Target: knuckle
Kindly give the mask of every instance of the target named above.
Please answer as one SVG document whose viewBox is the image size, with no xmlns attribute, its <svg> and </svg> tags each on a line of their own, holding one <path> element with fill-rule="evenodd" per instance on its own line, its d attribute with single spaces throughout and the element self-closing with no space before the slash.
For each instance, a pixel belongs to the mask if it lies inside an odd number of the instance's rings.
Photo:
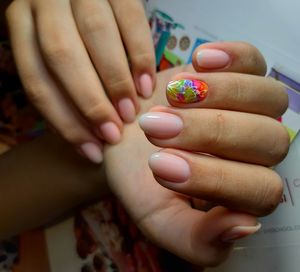
<svg viewBox="0 0 300 272">
<path fill-rule="evenodd" d="M 153 66 L 154 64 L 154 55 L 150 52 L 140 52 L 135 54 L 130 57 L 130 61 L 133 67 L 133 69 L 138 70 L 136 71 L 142 70 L 148 67 L 149 67 L 149 65 Z"/>
<path fill-rule="evenodd" d="M 211 123 L 213 126 L 212 133 L 207 134 L 207 138 L 204 144 L 209 148 L 213 148 L 214 149 L 218 148 L 218 146 L 222 145 L 222 139 L 224 135 L 224 129 L 226 121 L 223 113 L 221 112 L 216 112 L 212 117 L 213 119 Z"/>
<path fill-rule="evenodd" d="M 132 80 L 130 76 L 123 75 L 120 73 L 113 73 L 115 74 L 109 76 L 107 82 L 105 82 L 105 86 L 111 98 L 118 97 L 122 97 L 130 95 L 134 93 L 135 88 Z"/>
<path fill-rule="evenodd" d="M 65 122 L 62 126 L 62 128 L 58 129 L 58 130 L 64 139 L 69 142 L 74 143 L 80 143 L 82 140 L 82 138 L 78 129 L 78 126 L 76 126 L 69 122 Z"/>
<path fill-rule="evenodd" d="M 240 76 L 236 75 L 231 77 L 228 82 L 228 91 L 229 89 L 232 93 L 232 98 L 239 103 L 243 103 L 246 102 L 247 97 L 245 93 L 245 88 L 247 88 L 247 86 L 245 86 L 245 82 L 242 80 Z"/>
<path fill-rule="evenodd" d="M 26 88 L 26 93 L 29 100 L 34 105 L 39 108 L 44 106 L 43 105 L 46 103 L 45 95 L 37 88 Z"/>
<path fill-rule="evenodd" d="M 109 11 L 109 4 L 104 1 L 96 1 L 76 0 L 72 0 L 71 5 L 76 12 L 76 14 L 80 15 L 78 18 L 78 25 L 81 32 L 86 35 L 101 31 L 107 31 L 109 25 L 112 20 L 110 17 L 112 13 L 108 12 L 103 12 L 104 10 Z M 101 16 L 98 15 L 101 13 Z"/>
<path fill-rule="evenodd" d="M 48 64 L 54 66 L 59 65 L 63 63 L 68 63 L 72 58 L 72 56 L 70 48 L 72 48 L 68 43 L 66 39 L 60 35 L 56 35 L 54 43 L 47 40 L 43 43 L 42 41 L 41 46 L 41 48 L 45 59 Z M 52 40 L 51 35 L 47 36 Z"/>
<path fill-rule="evenodd" d="M 224 189 L 224 184 L 226 184 L 226 175 L 224 171 L 223 167 L 219 166 L 216 168 L 215 175 L 215 182 L 211 185 L 213 185 L 211 189 L 211 195 L 213 198 L 217 198 L 223 195 L 224 193 L 223 187 Z"/>
<path fill-rule="evenodd" d="M 27 73 L 22 76 L 22 80 L 25 91 L 29 100 L 36 106 L 41 106 L 46 102 L 46 98 L 44 92 L 41 90 L 43 90 L 43 86 L 39 79 L 34 75 Z"/>
<path fill-rule="evenodd" d="M 91 34 L 96 33 L 103 30 L 107 29 L 108 22 L 107 21 L 105 17 L 106 16 L 100 16 L 97 14 L 92 14 L 94 13 L 90 14 L 83 19 L 81 23 L 82 32 L 86 34 Z"/>
<path fill-rule="evenodd" d="M 101 101 L 98 103 L 99 102 L 95 102 L 87 107 L 83 112 L 84 117 L 94 123 L 100 123 L 103 121 L 110 119 L 113 114 L 109 107 L 109 102 L 104 102 Z"/>
</svg>

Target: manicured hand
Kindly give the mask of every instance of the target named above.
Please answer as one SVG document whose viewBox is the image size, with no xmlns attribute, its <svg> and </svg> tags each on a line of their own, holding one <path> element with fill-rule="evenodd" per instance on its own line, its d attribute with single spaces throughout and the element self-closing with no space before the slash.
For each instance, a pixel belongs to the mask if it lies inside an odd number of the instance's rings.
<svg viewBox="0 0 300 272">
<path fill-rule="evenodd" d="M 87 157 L 95 162 L 100 162 L 102 158 L 102 140 L 114 144 L 120 141 L 123 122 L 129 123 L 133 121 L 139 109 L 139 104 L 136 91 L 147 99 L 151 96 L 155 78 L 155 61 L 153 45 L 148 24 L 141 1 L 135 0 L 105 0 L 101 1 L 93 0 L 55 0 L 51 1 L 35 0 L 14 0 L 7 11 L 7 18 L 15 59 L 20 76 L 28 96 L 31 101 L 51 124 L 54 129 L 68 141 L 73 144 Z"/>
<path fill-rule="evenodd" d="M 155 94 L 151 99 L 142 104 L 142 115 L 139 121 L 124 127 L 124 140 L 116 146 L 107 146 L 105 154 L 105 166 L 110 187 L 147 237 L 164 248 L 193 263 L 203 266 L 215 265 L 225 260 L 232 248 L 234 241 L 257 231 L 260 227 L 255 216 L 264 215 L 271 212 L 280 200 L 282 189 L 280 177 L 268 167 L 282 160 L 287 152 L 289 140 L 287 133 L 283 127 L 275 118 L 282 114 L 287 106 L 287 96 L 282 86 L 275 81 L 262 76 L 265 72 L 265 62 L 257 49 L 245 43 L 222 43 L 215 46 L 222 46 L 222 52 L 228 55 L 228 64 L 218 71 L 198 74 L 192 72 L 192 67 L 181 67 L 158 74 Z M 166 85 L 170 80 L 189 79 L 205 82 L 208 88 L 204 95 L 193 103 L 183 103 L 168 94 L 168 100 L 177 107 L 166 107 L 168 103 L 165 95 Z M 199 70 L 201 58 L 199 63 L 194 63 L 195 70 Z M 147 140 L 140 129 L 139 124 L 146 134 Z M 194 53 L 196 58 L 202 47 Z"/>
</svg>

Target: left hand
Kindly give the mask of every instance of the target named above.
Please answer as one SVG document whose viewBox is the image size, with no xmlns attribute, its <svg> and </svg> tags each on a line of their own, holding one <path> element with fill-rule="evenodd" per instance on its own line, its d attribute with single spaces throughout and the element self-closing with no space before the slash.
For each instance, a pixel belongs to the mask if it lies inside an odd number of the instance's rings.
<svg viewBox="0 0 300 272">
<path fill-rule="evenodd" d="M 233 69 L 226 67 L 228 73 L 218 73 L 194 74 L 195 78 L 201 76 L 209 85 L 211 94 L 201 103 L 193 106 L 217 109 L 203 109 L 153 108 L 155 112 L 168 112 L 181 118 L 184 125 L 181 131 L 170 139 L 157 137 L 153 131 L 144 129 L 149 140 L 155 145 L 169 148 L 160 152 L 179 157 L 185 161 L 190 170 L 188 182 L 170 182 L 171 175 L 152 165 L 152 174 L 147 162 L 150 155 L 159 150 L 146 140 L 136 121 L 124 129 L 124 139 L 119 145 L 106 147 L 105 164 L 108 181 L 110 186 L 145 235 L 164 248 L 193 263 L 204 266 L 216 265 L 224 260 L 232 249 L 233 241 L 257 230 L 256 216 L 270 213 L 277 205 L 281 197 L 282 187 L 280 177 L 274 172 L 264 165 L 272 165 L 284 158 L 288 148 L 288 136 L 283 127 L 274 119 L 286 109 L 287 103 L 286 95 L 281 86 L 275 81 L 261 77 L 264 60 L 255 48 L 241 43 L 224 43 L 225 50 L 231 50 L 238 56 L 232 64 Z M 152 99 L 143 104 L 143 114 L 156 105 L 167 105 L 165 93 L 157 90 L 163 90 L 172 76 L 184 78 L 187 74 L 177 74 L 186 70 L 192 71 L 191 67 L 180 67 L 157 74 L 157 89 Z M 207 211 L 192 208 L 192 197 L 211 201 L 218 205 Z M 224 118 L 222 130 L 215 130 L 218 113 Z M 260 61 L 248 62 L 242 59 L 246 52 L 250 53 Z M 252 75 L 237 73 L 246 66 L 252 71 Z M 205 156 L 198 153 L 190 153 L 179 149 L 209 153 L 214 156 Z M 214 144 L 206 146 L 210 138 Z M 270 135 L 277 135 L 270 142 Z M 156 178 L 164 187 L 155 182 Z M 233 85 L 237 82 L 241 85 Z M 240 113 L 244 110 L 248 113 Z"/>
</svg>

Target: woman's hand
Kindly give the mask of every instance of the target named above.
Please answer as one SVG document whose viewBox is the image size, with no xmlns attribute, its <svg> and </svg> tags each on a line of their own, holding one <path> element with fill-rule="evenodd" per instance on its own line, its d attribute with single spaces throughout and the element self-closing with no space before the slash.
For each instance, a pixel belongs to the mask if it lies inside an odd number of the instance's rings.
<svg viewBox="0 0 300 272">
<path fill-rule="evenodd" d="M 281 124 L 274 119 L 283 113 L 287 106 L 287 96 L 282 86 L 274 80 L 262 77 L 265 72 L 265 62 L 256 48 L 243 43 L 216 43 L 208 46 L 221 48 L 228 56 L 228 64 L 213 73 L 185 73 L 192 71 L 191 67 L 187 68 L 181 67 L 158 74 L 156 91 L 152 99 L 141 105 L 143 114 L 139 122 L 149 140 L 145 139 L 138 126 L 137 122 L 127 126 L 124 130 L 124 140 L 116 146 L 107 146 L 105 156 L 107 177 L 111 188 L 144 233 L 156 243 L 183 258 L 201 266 L 209 266 L 219 264 L 228 256 L 235 240 L 251 234 L 258 230 L 259 226 L 255 216 L 265 215 L 273 210 L 279 202 L 282 194 L 282 186 L 280 178 L 275 172 L 268 168 L 283 159 L 288 149 L 289 139 L 287 133 Z M 208 92 L 204 100 L 191 104 L 176 103 L 175 107 L 166 107 L 165 88 L 171 78 L 176 79 L 197 79 L 208 83 Z M 199 70 L 198 63 L 194 63 L 195 70 Z M 160 151 L 156 146 L 166 148 Z M 150 156 L 150 170 L 147 161 Z M 181 109 L 182 105 L 189 108 Z M 156 183 L 155 178 L 163 187 Z M 175 104 L 169 96 L 169 101 Z"/>
<path fill-rule="evenodd" d="M 90 159 L 95 162 L 100 162 L 102 158 L 102 140 L 112 144 L 116 143 L 120 140 L 123 122 L 131 123 L 139 110 L 139 104 L 136 91 L 146 98 L 151 97 L 155 79 L 155 61 L 153 45 L 148 24 L 141 0 L 105 0 L 101 1 L 93 0 L 14 0 L 7 10 L 7 18 L 14 55 L 20 76 L 29 98 L 50 123 L 65 139 L 73 144 Z M 129 66 L 126 52 L 129 59 Z"/>
</svg>

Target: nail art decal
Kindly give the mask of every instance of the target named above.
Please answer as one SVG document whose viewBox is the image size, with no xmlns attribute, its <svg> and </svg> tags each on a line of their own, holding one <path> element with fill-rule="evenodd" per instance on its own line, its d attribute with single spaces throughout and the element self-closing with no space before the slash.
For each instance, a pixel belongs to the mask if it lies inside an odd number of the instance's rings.
<svg viewBox="0 0 300 272">
<path fill-rule="evenodd" d="M 191 80 L 182 79 L 182 80 L 170 81 L 167 87 L 167 96 L 172 100 L 176 102 L 188 104 L 189 103 L 193 103 L 198 102 L 204 100 L 207 95 L 208 91 L 208 86 L 205 82 L 198 80 Z"/>
</svg>

